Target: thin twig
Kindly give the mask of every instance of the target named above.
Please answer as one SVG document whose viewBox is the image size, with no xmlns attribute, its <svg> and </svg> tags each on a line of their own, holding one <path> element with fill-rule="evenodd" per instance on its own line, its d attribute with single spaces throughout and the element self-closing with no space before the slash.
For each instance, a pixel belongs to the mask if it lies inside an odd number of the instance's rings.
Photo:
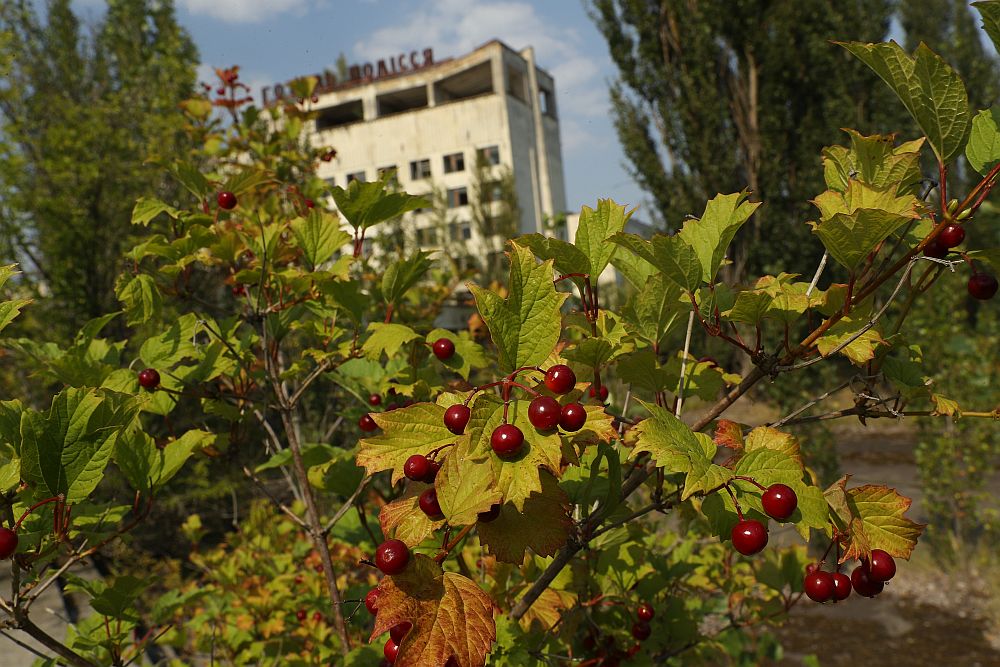
<svg viewBox="0 0 1000 667">
<path fill-rule="evenodd" d="M 816 286 L 820 277 L 824 270 L 828 260 L 828 251 L 824 251 L 823 255 L 811 281 L 805 293 L 806 297 L 809 297 Z"/>
<path fill-rule="evenodd" d="M 368 476 L 361 481 L 356 489 L 350 497 L 343 504 L 326 525 L 323 529 L 323 534 L 327 535 L 341 518 L 348 512 L 359 496 L 372 478 Z"/>
<path fill-rule="evenodd" d="M 677 400 L 675 410 L 675 416 L 679 418 L 681 414 L 684 396 L 686 365 L 689 352 L 695 314 L 693 309 L 690 314 L 687 328 L 680 371 L 679 385 L 677 395 Z"/>
<path fill-rule="evenodd" d="M 812 400 L 788 415 L 769 425 L 774 428 L 778 428 L 784 425 L 806 410 L 820 402 L 824 401 L 832 395 L 847 387 L 851 384 L 852 380 L 849 379 L 835 388 Z"/>
<path fill-rule="evenodd" d="M 270 492 L 266 487 L 248 467 L 244 465 L 243 470 L 244 474 L 256 485 L 258 489 L 266 495 L 272 502 L 275 506 L 290 518 L 303 529 L 308 531 L 309 527 L 307 523 L 297 515 L 286 505 Z"/>
</svg>

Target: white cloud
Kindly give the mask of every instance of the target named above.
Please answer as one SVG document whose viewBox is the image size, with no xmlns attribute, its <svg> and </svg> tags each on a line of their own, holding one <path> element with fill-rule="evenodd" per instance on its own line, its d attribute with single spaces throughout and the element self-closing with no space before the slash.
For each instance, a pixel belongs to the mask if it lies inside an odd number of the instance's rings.
<svg viewBox="0 0 1000 667">
<path fill-rule="evenodd" d="M 285 12 L 293 11 L 300 12 L 309 6 L 309 0 L 180 0 L 180 5 L 185 9 L 193 14 L 200 15 L 207 15 L 231 23 L 256 23 Z"/>
<path fill-rule="evenodd" d="M 549 71 L 556 80 L 558 104 L 563 116 L 606 116 L 608 104 L 606 87 L 601 79 L 600 68 L 596 60 L 587 54 L 579 34 L 571 28 L 546 22 L 536 12 L 533 4 L 512 0 L 429 0 L 394 24 L 378 29 L 370 36 L 357 42 L 354 49 L 355 55 L 365 60 L 374 60 L 396 52 L 433 46 L 438 57 L 462 55 L 497 37 L 515 49 L 533 46 L 539 66 Z"/>
</svg>

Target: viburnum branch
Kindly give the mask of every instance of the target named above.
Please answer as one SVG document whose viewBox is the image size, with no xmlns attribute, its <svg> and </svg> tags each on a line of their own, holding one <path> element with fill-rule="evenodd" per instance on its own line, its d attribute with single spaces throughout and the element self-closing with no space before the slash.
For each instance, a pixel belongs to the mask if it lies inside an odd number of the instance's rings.
<svg viewBox="0 0 1000 667">
<path fill-rule="evenodd" d="M 728 483 L 722 485 L 729 495 L 733 502 L 739 519 L 740 521 L 744 521 L 744 516 L 741 509 L 740 505 L 732 489 Z"/>
<path fill-rule="evenodd" d="M 242 469 L 247 478 L 251 480 L 259 490 L 267 496 L 278 509 L 291 519 L 303 529 L 309 531 L 309 525 L 304 521 L 287 506 L 270 492 L 266 487 L 248 467 L 244 466 Z"/>
<path fill-rule="evenodd" d="M 829 255 L 828 251 L 824 251 L 818 266 L 810 283 L 805 293 L 806 297 L 809 297 L 816 286 L 821 275 L 826 267 Z"/>
<path fill-rule="evenodd" d="M 443 562 L 451 552 L 471 531 L 475 527 L 474 523 L 466 526 L 449 542 L 445 545 L 443 549 L 436 555 L 435 559 L 439 564 Z"/>
<path fill-rule="evenodd" d="M 769 425 L 774 428 L 779 428 L 786 424 L 799 415 L 818 403 L 824 401 L 832 395 L 846 388 L 851 384 L 851 380 L 847 380 L 836 387 L 828 391 L 822 395 L 813 399 L 788 415 Z"/>
<path fill-rule="evenodd" d="M 689 315 L 681 363 L 680 376 L 678 386 L 676 406 L 674 412 L 676 417 L 680 417 L 682 409 L 684 397 L 686 366 L 689 353 L 695 314 L 695 309 Z"/>
<path fill-rule="evenodd" d="M 334 515 L 323 528 L 323 534 L 328 535 L 331 530 L 339 521 L 347 513 L 371 480 L 371 476 L 365 476 L 349 498 L 345 501 Z"/>
</svg>

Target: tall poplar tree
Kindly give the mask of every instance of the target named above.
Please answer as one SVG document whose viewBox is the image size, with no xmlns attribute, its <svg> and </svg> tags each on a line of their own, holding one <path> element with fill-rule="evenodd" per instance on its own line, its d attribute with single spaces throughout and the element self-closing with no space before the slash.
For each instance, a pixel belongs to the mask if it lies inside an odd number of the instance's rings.
<svg viewBox="0 0 1000 667">
<path fill-rule="evenodd" d="M 110 0 L 102 20 L 88 29 L 73 12 L 70 0 L 50 0 L 41 12 L 28 0 L 9 0 L 0 4 L 0 224 L 0 250 L 5 261 L 19 261 L 44 298 L 39 306 L 53 314 L 45 323 L 57 333 L 72 333 L 85 320 L 118 309 L 113 286 L 121 270 L 123 250 L 131 245 L 130 212 L 138 195 L 163 188 L 160 170 L 143 166 L 147 158 L 184 151 L 180 130 L 183 120 L 177 103 L 193 93 L 197 56 L 192 40 L 178 24 L 170 0 Z"/>
<path fill-rule="evenodd" d="M 608 44 L 619 75 L 611 90 L 614 120 L 630 172 L 652 200 L 653 210 L 645 214 L 669 229 L 678 229 L 687 215 L 700 215 L 706 200 L 717 192 L 733 192 L 750 187 L 753 199 L 767 202 L 737 241 L 731 269 L 738 276 L 758 273 L 779 259 L 789 267 L 788 257 L 813 251 L 816 244 L 806 242 L 811 211 L 805 201 L 822 189 L 821 147 L 847 139 L 836 127 L 854 127 L 869 133 L 894 125 L 883 116 L 888 113 L 902 122 L 902 115 L 887 88 L 844 50 L 828 42 L 832 39 L 879 41 L 888 31 L 894 3 L 884 0 L 592 0 L 592 16 Z M 804 272 L 815 258 L 806 255 L 790 264 Z"/>
</svg>

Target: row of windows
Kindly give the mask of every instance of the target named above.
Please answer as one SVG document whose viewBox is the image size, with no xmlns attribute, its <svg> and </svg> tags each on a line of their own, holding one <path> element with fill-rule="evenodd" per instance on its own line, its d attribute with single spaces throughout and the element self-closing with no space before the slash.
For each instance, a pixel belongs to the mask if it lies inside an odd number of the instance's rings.
<svg viewBox="0 0 1000 667">
<path fill-rule="evenodd" d="M 465 170 L 465 152 L 457 152 L 443 156 L 442 165 L 445 174 L 461 172 Z M 410 169 L 410 180 L 416 180 L 429 179 L 432 175 L 431 161 L 429 158 L 411 161 L 409 165 Z M 478 149 L 476 150 L 477 160 L 482 160 L 484 165 L 492 166 L 500 164 L 499 147 L 494 145 Z M 366 171 L 358 171 L 347 175 L 346 180 L 348 184 L 355 180 L 366 181 Z M 386 174 L 398 172 L 396 164 L 377 168 L 377 174 L 379 178 Z"/>
</svg>

